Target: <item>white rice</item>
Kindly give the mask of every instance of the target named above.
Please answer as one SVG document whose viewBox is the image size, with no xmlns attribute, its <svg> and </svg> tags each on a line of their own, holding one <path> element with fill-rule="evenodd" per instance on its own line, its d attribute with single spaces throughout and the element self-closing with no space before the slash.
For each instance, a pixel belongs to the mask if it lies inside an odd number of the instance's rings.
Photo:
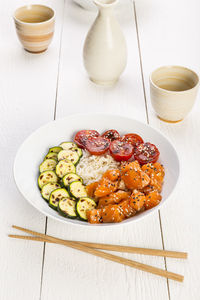
<svg viewBox="0 0 200 300">
<path fill-rule="evenodd" d="M 95 181 L 99 181 L 104 173 L 109 169 L 114 169 L 119 168 L 120 164 L 120 163 L 117 162 L 108 154 L 103 155 L 99 156 L 94 155 L 90 155 L 88 151 L 83 150 L 83 155 L 78 164 L 76 168 L 76 171 L 79 176 L 82 177 L 84 184 L 88 185 L 89 184 Z"/>
</svg>

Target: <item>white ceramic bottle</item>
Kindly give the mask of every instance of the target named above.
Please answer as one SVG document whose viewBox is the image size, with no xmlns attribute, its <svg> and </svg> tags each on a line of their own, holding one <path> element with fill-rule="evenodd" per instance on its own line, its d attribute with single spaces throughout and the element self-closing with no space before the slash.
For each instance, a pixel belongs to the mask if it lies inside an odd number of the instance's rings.
<svg viewBox="0 0 200 300">
<path fill-rule="evenodd" d="M 95 0 L 94 3 L 99 7 L 99 12 L 97 17 L 91 28 L 88 33 L 85 41 L 83 53 L 84 63 L 86 69 L 88 73 L 91 80 L 96 83 L 102 85 L 113 85 L 118 79 L 121 74 L 125 68 L 127 61 L 127 49 L 125 40 L 119 24 L 115 16 L 113 11 L 113 7 L 118 0 Z"/>
</svg>

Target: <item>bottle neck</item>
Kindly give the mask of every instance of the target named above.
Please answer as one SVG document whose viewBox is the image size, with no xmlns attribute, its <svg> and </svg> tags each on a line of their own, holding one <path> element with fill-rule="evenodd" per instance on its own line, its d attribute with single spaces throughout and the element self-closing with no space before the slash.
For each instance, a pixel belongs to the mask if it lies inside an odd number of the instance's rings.
<svg viewBox="0 0 200 300">
<path fill-rule="evenodd" d="M 105 8 L 99 7 L 99 15 L 103 17 L 112 16 L 113 14 L 113 8 L 112 7 L 108 8 Z"/>
<path fill-rule="evenodd" d="M 119 0 L 93 0 L 93 1 L 99 9 L 99 11 L 101 15 L 104 14 L 102 15 L 110 14 L 113 10 L 113 8 L 118 1 Z"/>
</svg>

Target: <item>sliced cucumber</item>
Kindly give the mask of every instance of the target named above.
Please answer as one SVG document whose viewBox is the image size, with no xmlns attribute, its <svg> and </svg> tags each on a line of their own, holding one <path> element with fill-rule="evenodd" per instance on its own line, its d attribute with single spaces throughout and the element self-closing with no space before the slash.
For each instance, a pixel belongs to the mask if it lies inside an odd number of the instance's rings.
<svg viewBox="0 0 200 300">
<path fill-rule="evenodd" d="M 66 159 L 60 161 L 59 162 L 56 167 L 56 174 L 61 178 L 67 174 L 68 173 L 76 173 L 76 168 L 72 162 Z"/>
<path fill-rule="evenodd" d="M 59 213 L 64 216 L 70 218 L 75 218 L 77 217 L 76 210 L 76 200 L 73 198 L 64 198 L 60 200 L 57 208 Z"/>
<path fill-rule="evenodd" d="M 67 189 L 61 188 L 59 188 L 51 192 L 49 199 L 49 206 L 56 210 L 57 210 L 57 207 L 60 200 L 64 198 L 69 198 L 69 193 L 65 190 Z"/>
<path fill-rule="evenodd" d="M 69 190 L 71 195 L 76 198 L 87 197 L 87 193 L 85 187 L 82 183 L 83 182 L 77 181 L 72 182 L 69 186 Z"/>
<path fill-rule="evenodd" d="M 83 181 L 81 177 L 74 173 L 70 173 L 66 174 L 62 179 L 62 182 L 65 187 L 68 187 L 71 183 L 75 181 L 79 181 L 81 182 Z"/>
<path fill-rule="evenodd" d="M 58 183 L 48 183 L 44 185 L 41 190 L 41 194 L 44 199 L 48 201 L 49 201 L 49 199 L 51 192 L 61 187 L 60 186 Z"/>
<path fill-rule="evenodd" d="M 40 173 L 41 173 L 48 170 L 55 170 L 57 162 L 56 160 L 52 159 L 47 159 L 45 160 L 40 164 L 39 169 Z"/>
<path fill-rule="evenodd" d="M 61 151 L 63 149 L 61 147 L 57 146 L 55 147 L 53 147 L 49 149 L 49 153 L 53 153 L 51 152 L 56 153 L 57 153 Z"/>
<path fill-rule="evenodd" d="M 38 179 L 38 184 L 40 188 L 41 189 L 45 184 L 50 183 L 56 183 L 58 182 L 58 178 L 55 172 L 53 171 L 45 171 L 41 173 Z"/>
<path fill-rule="evenodd" d="M 77 164 L 79 160 L 79 156 L 78 153 L 71 150 L 61 150 L 58 154 L 58 159 L 59 161 L 64 159 L 68 159 L 70 161 L 75 165 Z"/>
<path fill-rule="evenodd" d="M 58 154 L 53 152 L 49 153 L 46 155 L 44 160 L 47 159 L 55 159 L 57 162 L 57 158 Z"/>
<path fill-rule="evenodd" d="M 59 145 L 63 150 L 70 150 L 74 148 L 77 148 L 77 145 L 75 143 L 71 142 L 64 142 Z"/>
<path fill-rule="evenodd" d="M 86 197 L 81 198 L 77 203 L 76 208 L 76 209 L 78 216 L 83 220 L 87 220 L 87 211 L 91 210 L 95 208 L 96 208 L 97 203 L 96 205 L 96 203 L 93 199 Z"/>
</svg>

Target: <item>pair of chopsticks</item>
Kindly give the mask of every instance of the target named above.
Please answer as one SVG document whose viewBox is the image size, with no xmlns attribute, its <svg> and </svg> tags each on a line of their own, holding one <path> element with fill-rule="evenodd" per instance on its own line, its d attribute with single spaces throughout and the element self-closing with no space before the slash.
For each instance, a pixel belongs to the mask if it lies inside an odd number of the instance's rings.
<svg viewBox="0 0 200 300">
<path fill-rule="evenodd" d="M 53 243 L 62 245 L 85 252 L 96 256 L 128 266 L 157 275 L 170 279 L 181 282 L 183 282 L 184 278 L 182 275 L 171 272 L 155 267 L 141 263 L 105 252 L 96 249 L 115 251 L 119 252 L 134 253 L 148 255 L 167 257 L 174 258 L 178 258 L 187 259 L 187 253 L 181 252 L 162 250 L 142 248 L 133 247 L 129 246 L 122 246 L 118 245 L 104 244 L 85 242 L 65 240 L 61 239 L 48 235 L 37 232 L 17 226 L 13 225 L 12 227 L 21 231 L 31 234 L 33 236 L 16 235 L 10 234 L 9 237 L 14 238 L 36 241 Z"/>
</svg>

